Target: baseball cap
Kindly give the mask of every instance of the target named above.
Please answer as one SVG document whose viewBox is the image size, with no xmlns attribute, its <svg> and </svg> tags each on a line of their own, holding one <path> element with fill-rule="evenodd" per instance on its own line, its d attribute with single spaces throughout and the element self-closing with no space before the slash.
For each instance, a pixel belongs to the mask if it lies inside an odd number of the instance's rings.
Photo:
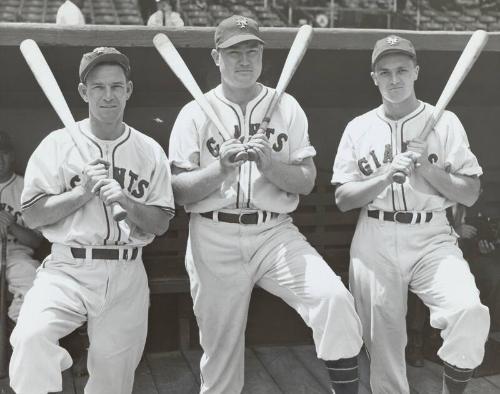
<svg viewBox="0 0 500 394">
<path fill-rule="evenodd" d="M 404 38 L 394 35 L 390 35 L 377 41 L 374 47 L 372 54 L 372 68 L 378 60 L 383 56 L 389 53 L 402 53 L 416 59 L 416 52 L 414 47 L 412 43 L 408 40 Z"/>
<path fill-rule="evenodd" d="M 2 131 L 0 131 L 0 152 L 11 152 L 13 151 L 13 147 L 12 142 L 10 137 L 6 132 Z"/>
<path fill-rule="evenodd" d="M 234 15 L 221 21 L 217 27 L 215 33 L 215 46 L 217 49 L 222 48 L 227 48 L 229 47 L 245 41 L 255 40 L 264 44 L 264 41 L 260 37 L 259 26 L 257 22 L 250 18 L 238 15 Z"/>
<path fill-rule="evenodd" d="M 82 57 L 80 64 L 79 71 L 80 81 L 84 83 L 89 73 L 96 65 L 104 63 L 115 63 L 121 66 L 124 70 L 128 79 L 131 70 L 129 61 L 128 57 L 123 54 L 116 49 L 112 47 L 98 47 L 91 52 L 85 53 Z"/>
</svg>

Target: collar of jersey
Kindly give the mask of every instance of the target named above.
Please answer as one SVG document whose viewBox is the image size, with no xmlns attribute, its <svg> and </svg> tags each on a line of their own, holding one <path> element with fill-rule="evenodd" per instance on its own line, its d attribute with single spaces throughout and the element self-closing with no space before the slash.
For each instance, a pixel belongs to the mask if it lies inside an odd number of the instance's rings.
<svg viewBox="0 0 500 394">
<path fill-rule="evenodd" d="M 384 111 L 384 107 L 382 103 L 376 110 L 378 116 L 384 120 L 390 123 L 392 123 L 396 122 L 400 123 L 414 116 L 420 111 L 421 111 L 423 107 L 425 104 L 424 102 L 419 100 L 419 104 L 417 108 L 415 110 L 403 117 L 398 119 L 391 119 L 386 116 Z"/>
<path fill-rule="evenodd" d="M 17 176 L 16 173 L 13 172 L 12 176 L 6 181 L 2 183 L 0 183 L 0 188 L 1 188 L 6 185 L 13 181 L 16 176 Z"/>
<path fill-rule="evenodd" d="M 224 96 L 222 86 L 220 83 L 214 90 L 215 95 L 221 100 L 235 109 L 238 113 L 242 115 L 241 109 L 239 105 L 229 100 Z M 249 108 L 253 107 L 266 93 L 269 88 L 259 83 L 256 83 L 261 86 L 262 86 L 262 88 L 258 95 L 247 104 L 246 108 L 246 112 L 248 115 L 248 112 Z"/>
<path fill-rule="evenodd" d="M 113 146 L 118 144 L 128 137 L 130 132 L 130 128 L 124 121 L 125 128 L 124 132 L 117 138 L 113 140 L 104 140 L 100 139 L 93 134 L 90 130 L 90 126 L 89 117 L 78 122 L 79 127 L 82 133 L 86 136 L 94 141 L 100 145 L 104 145 Z"/>
</svg>

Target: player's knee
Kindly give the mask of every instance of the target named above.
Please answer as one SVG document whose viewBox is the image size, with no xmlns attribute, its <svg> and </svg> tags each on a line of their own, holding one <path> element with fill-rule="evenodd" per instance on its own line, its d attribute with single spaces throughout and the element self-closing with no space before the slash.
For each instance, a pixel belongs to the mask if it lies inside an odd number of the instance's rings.
<svg viewBox="0 0 500 394">
<path fill-rule="evenodd" d="M 479 302 L 470 303 L 463 306 L 462 311 L 462 319 L 463 319 L 469 322 L 475 327 L 474 331 L 474 335 L 478 336 L 482 335 L 487 336 L 489 331 L 490 323 L 490 318 L 489 309 L 478 301 Z"/>
<path fill-rule="evenodd" d="M 38 349 L 42 343 L 46 342 L 49 338 L 49 333 L 47 329 L 43 327 L 36 325 L 18 324 L 15 328 L 12 334 L 11 338 L 11 342 L 14 348 L 22 348 L 30 350 Z"/>
</svg>

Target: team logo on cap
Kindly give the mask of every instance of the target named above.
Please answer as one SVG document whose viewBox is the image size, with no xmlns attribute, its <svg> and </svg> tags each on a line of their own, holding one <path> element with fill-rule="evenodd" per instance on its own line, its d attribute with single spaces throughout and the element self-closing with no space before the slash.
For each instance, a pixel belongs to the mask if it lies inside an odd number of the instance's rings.
<svg viewBox="0 0 500 394">
<path fill-rule="evenodd" d="M 239 29 L 243 29 L 247 27 L 248 25 L 248 19 L 245 17 L 240 17 L 242 18 L 238 18 L 236 21 L 237 26 L 241 28 Z"/>
<path fill-rule="evenodd" d="M 98 47 L 94 49 L 93 52 L 97 54 L 105 53 L 106 52 L 106 48 L 104 47 Z"/>
<path fill-rule="evenodd" d="M 389 44 L 391 46 L 397 45 L 399 42 L 400 41 L 398 37 L 394 36 L 388 36 L 386 40 L 387 44 Z"/>
</svg>

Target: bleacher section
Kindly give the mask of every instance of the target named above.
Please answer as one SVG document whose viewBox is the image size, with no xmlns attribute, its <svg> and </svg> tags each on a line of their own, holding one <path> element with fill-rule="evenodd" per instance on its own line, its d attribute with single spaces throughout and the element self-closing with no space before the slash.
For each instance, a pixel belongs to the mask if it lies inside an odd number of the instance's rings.
<svg viewBox="0 0 500 394">
<path fill-rule="evenodd" d="M 87 24 L 105 24 L 140 25 L 144 24 L 139 8 L 138 3 L 134 0 L 86 0 L 84 6 L 83 11 Z M 18 22 L 41 23 L 55 23 L 58 8 L 65 0 L 2 0 L 0 6 L 0 22 Z"/>
<path fill-rule="evenodd" d="M 400 8 L 396 13 L 392 0 L 286 0 L 182 0 L 172 2 L 178 5 L 178 10 L 187 26 L 213 26 L 232 14 L 239 14 L 258 20 L 262 26 L 296 26 L 303 23 L 309 23 L 316 27 L 389 28 L 424 30 L 471 30 L 482 29 L 490 31 L 500 31 L 500 0 L 481 1 L 471 0 L 409 0 L 396 2 Z M 144 24 L 138 0 L 86 0 L 83 10 L 88 24 L 105 24 L 140 25 Z M 0 22 L 29 22 L 54 23 L 58 8 L 64 0 L 0 0 Z"/>
</svg>

